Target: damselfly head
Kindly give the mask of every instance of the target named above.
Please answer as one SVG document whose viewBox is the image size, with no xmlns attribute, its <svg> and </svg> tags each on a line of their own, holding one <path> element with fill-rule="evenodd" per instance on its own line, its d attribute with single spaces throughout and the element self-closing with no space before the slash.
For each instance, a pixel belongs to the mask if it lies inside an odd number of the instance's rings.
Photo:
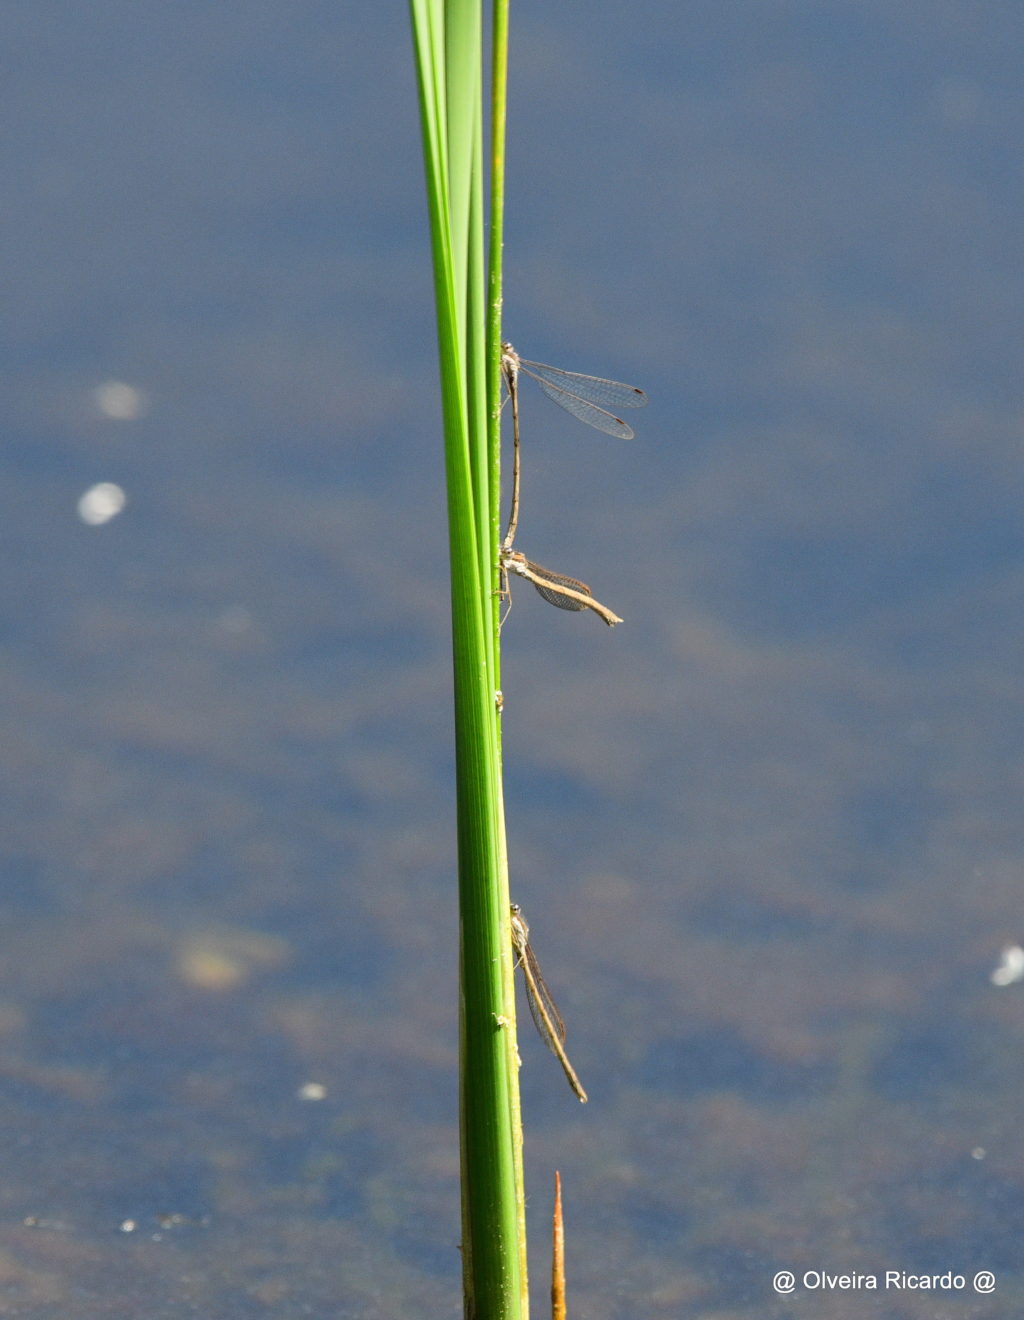
<svg viewBox="0 0 1024 1320">
<path fill-rule="evenodd" d="M 507 381 L 511 378 L 513 385 L 519 370 L 520 360 L 516 351 L 510 343 L 503 341 L 501 355 L 501 369 Z"/>
</svg>

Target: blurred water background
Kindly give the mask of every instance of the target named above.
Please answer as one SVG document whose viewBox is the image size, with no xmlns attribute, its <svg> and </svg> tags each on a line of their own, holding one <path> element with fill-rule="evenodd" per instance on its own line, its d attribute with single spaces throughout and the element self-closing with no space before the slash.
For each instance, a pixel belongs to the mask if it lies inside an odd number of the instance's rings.
<svg viewBox="0 0 1024 1320">
<path fill-rule="evenodd" d="M 641 384 L 652 399 L 628 445 L 585 430 L 530 391 L 520 546 L 537 560 L 588 581 L 625 624 L 551 611 L 522 583 L 503 640 L 511 872 L 592 1102 L 582 1111 L 539 1041 L 522 1032 L 537 1312 L 541 1315 L 551 1171 L 562 1169 L 568 1218 L 570 1314 L 583 1318 L 1015 1317 L 1024 1299 L 1024 1000 L 1008 950 L 1024 940 L 1022 225 L 1021 7 L 995 0 L 807 0 L 513 8 L 505 331 L 525 356 Z M 403 6 L 12 1 L 5 7 L 0 428 L 2 811 L 0 1313 L 23 1318 L 459 1315 L 454 854 L 446 547 L 429 257 L 408 23 Z M 964 1291 L 771 1291 L 780 1271 L 963 1273 Z M 970 1279 L 994 1270 L 996 1292 L 978 1296 Z"/>
</svg>

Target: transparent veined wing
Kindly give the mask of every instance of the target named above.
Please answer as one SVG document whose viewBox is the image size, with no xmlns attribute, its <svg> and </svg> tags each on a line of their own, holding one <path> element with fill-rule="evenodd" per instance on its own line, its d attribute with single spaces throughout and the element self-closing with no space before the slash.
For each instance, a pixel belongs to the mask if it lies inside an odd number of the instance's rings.
<svg viewBox="0 0 1024 1320">
<path fill-rule="evenodd" d="M 583 582 L 572 577 L 549 570 L 532 561 L 527 561 L 528 567 L 540 578 L 544 580 L 544 585 L 534 579 L 532 584 L 544 600 L 561 609 L 573 611 L 580 611 L 587 607 L 583 603 L 557 590 L 558 586 L 566 587 L 588 597 L 592 595 L 590 588 Z"/>
<path fill-rule="evenodd" d="M 625 383 L 569 371 L 516 357 L 515 361 L 519 369 L 532 378 L 551 399 L 579 420 L 605 433 L 624 439 L 632 439 L 635 431 L 615 413 L 621 409 L 644 407 L 648 402 L 646 394 L 638 388 Z"/>
</svg>

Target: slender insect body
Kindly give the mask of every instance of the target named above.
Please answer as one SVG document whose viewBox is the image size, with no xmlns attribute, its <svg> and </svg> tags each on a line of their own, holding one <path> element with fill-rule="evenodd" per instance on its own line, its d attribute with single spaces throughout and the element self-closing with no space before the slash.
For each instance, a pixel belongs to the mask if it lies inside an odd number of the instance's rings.
<svg viewBox="0 0 1024 1320">
<path fill-rule="evenodd" d="M 506 575 L 511 572 L 530 581 L 541 596 L 549 603 L 564 610 L 576 611 L 589 609 L 598 615 L 610 627 L 622 621 L 621 617 L 593 598 L 589 585 L 579 580 L 548 569 L 528 559 L 523 553 L 506 548 L 501 551 L 500 561 L 502 570 Z"/>
<path fill-rule="evenodd" d="M 566 1034 L 565 1024 L 545 982 L 529 939 L 529 927 L 518 904 L 512 903 L 510 910 L 510 920 L 512 943 L 518 966 L 522 969 L 526 985 L 528 1005 L 539 1034 L 559 1061 L 571 1088 L 581 1103 L 586 1103 L 588 1098 L 565 1052 L 564 1045 Z"/>
</svg>

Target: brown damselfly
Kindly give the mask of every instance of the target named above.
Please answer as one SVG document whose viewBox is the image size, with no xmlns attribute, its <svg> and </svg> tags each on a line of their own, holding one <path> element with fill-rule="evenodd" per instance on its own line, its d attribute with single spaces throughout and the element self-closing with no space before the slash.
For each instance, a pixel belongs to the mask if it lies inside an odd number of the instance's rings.
<svg viewBox="0 0 1024 1320">
<path fill-rule="evenodd" d="M 529 940 L 529 927 L 518 904 L 513 903 L 510 908 L 512 945 L 525 980 L 530 1011 L 539 1034 L 557 1058 L 574 1093 L 583 1104 L 588 1098 L 574 1071 L 564 1049 L 566 1034 L 564 1022 L 545 982 Z"/>
<path fill-rule="evenodd" d="M 622 622 L 621 618 L 594 598 L 588 585 L 580 580 L 548 569 L 529 559 L 520 552 L 503 547 L 500 556 L 500 564 L 503 576 L 502 591 L 507 592 L 507 573 L 513 573 L 533 583 L 539 595 L 549 603 L 563 610 L 578 611 L 589 609 L 595 613 L 609 626 Z"/>
</svg>

